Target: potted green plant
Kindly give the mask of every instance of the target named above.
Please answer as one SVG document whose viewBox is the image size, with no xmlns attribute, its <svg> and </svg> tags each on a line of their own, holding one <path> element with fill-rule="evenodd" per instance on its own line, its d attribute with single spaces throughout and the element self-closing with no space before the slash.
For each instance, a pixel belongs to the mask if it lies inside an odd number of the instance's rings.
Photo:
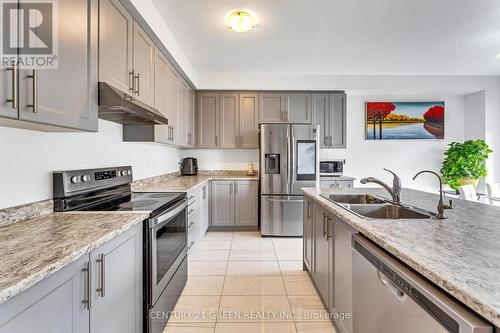
<svg viewBox="0 0 500 333">
<path fill-rule="evenodd" d="M 485 162 L 492 150 L 491 151 L 484 140 L 476 139 L 478 140 L 468 140 L 462 143 L 454 142 L 450 143 L 448 150 L 443 154 L 445 155 L 441 170 L 443 181 L 456 191 L 460 185 L 471 184 L 477 187 L 479 179 L 486 177 L 487 173 Z"/>
</svg>

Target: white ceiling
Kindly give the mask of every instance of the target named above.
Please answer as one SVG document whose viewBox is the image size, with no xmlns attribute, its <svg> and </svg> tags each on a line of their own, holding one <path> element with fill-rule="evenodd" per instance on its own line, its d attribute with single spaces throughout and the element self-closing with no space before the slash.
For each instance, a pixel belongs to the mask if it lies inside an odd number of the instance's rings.
<svg viewBox="0 0 500 333">
<path fill-rule="evenodd" d="M 167 25 L 200 75 L 207 73 L 297 74 L 319 75 L 330 74 L 448 75 L 469 74 L 500 75 L 500 59 L 495 58 L 500 51 L 500 1 L 496 0 L 235 0 L 154 0 Z M 246 8 L 255 12 L 260 20 L 258 26 L 253 32 L 239 33 L 228 30 L 224 23 L 224 16 L 229 10 Z"/>
</svg>

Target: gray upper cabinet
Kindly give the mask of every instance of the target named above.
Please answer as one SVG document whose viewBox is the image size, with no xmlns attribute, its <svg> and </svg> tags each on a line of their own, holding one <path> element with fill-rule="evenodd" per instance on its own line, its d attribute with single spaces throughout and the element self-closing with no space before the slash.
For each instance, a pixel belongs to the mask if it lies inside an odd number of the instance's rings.
<svg viewBox="0 0 500 333">
<path fill-rule="evenodd" d="M 188 143 L 187 132 L 188 122 L 187 124 L 188 119 L 187 114 L 188 92 L 189 87 L 181 78 L 178 83 L 179 87 L 179 101 L 178 118 L 177 135 L 176 140 L 177 138 L 177 144 L 181 146 L 186 146 Z"/>
<path fill-rule="evenodd" d="M 169 83 L 168 81 L 170 69 L 170 65 L 168 61 L 160 51 L 156 48 L 155 61 L 155 82 L 154 107 L 165 116 L 168 118 L 170 124 L 172 120 L 170 119 L 169 110 L 169 102 L 168 95 Z M 157 125 L 155 128 L 155 141 L 162 143 L 171 143 L 170 130 L 170 125 Z"/>
<path fill-rule="evenodd" d="M 197 137 L 198 141 L 198 148 L 217 148 L 219 139 L 218 135 L 219 131 L 219 95 L 214 93 L 203 93 L 198 95 L 198 105 L 197 109 L 198 113 L 198 133 Z"/>
<path fill-rule="evenodd" d="M 346 130 L 347 126 L 346 119 L 346 94 L 331 94 L 330 97 L 331 109 L 332 107 L 331 116 L 331 134 L 332 148 L 346 148 Z"/>
<path fill-rule="evenodd" d="M 330 107 L 329 94 L 312 94 L 312 103 L 313 123 L 320 126 L 320 148 L 330 148 Z"/>
<path fill-rule="evenodd" d="M 97 0 L 68 0 L 59 2 L 58 27 L 58 68 L 54 69 L 19 70 L 19 111 L 18 118 L 26 121 L 80 130 L 97 131 L 98 124 L 97 111 L 97 99 L 98 19 Z"/>
<path fill-rule="evenodd" d="M 234 224 L 244 226 L 258 226 L 258 182 L 250 180 L 236 180 L 234 183 L 234 188 L 235 196 L 234 200 L 235 204 L 235 220 Z"/>
<path fill-rule="evenodd" d="M 14 65 L 9 68 L 0 69 L 0 117 L 3 117 L 17 119 L 18 115 L 18 97 L 16 93 L 17 91 L 17 79 L 18 71 Z"/>
<path fill-rule="evenodd" d="M 195 94 L 193 90 L 189 88 L 187 93 L 188 97 L 187 106 L 187 144 L 190 148 L 195 146 L 196 139 L 195 130 L 196 129 L 195 124 L 195 103 L 196 105 L 195 98 Z"/>
<path fill-rule="evenodd" d="M 90 314 L 82 302 L 85 296 L 86 273 L 81 270 L 88 264 L 88 254 L 69 265 L 20 294 L 15 296 L 4 303 L 0 304 L 0 333 L 28 333 L 39 332 L 62 333 L 88 333 Z"/>
<path fill-rule="evenodd" d="M 168 105 L 168 110 L 167 112 L 169 125 L 169 131 L 170 143 L 175 144 L 177 141 L 177 134 L 178 132 L 177 127 L 180 126 L 179 121 L 179 112 L 180 100 L 179 102 L 180 95 L 179 91 L 180 87 L 179 83 L 180 77 L 176 70 L 170 65 L 168 71 L 166 80 L 167 84 L 167 92 L 166 90 Z"/>
<path fill-rule="evenodd" d="M 138 24 L 135 21 L 134 25 L 133 52 L 133 77 L 134 94 L 137 99 L 151 106 L 154 105 L 154 72 L 155 44 Z"/>
<path fill-rule="evenodd" d="M 220 108 L 219 117 L 220 139 L 219 148 L 237 148 L 239 139 L 238 132 L 239 98 L 238 94 L 229 94 L 220 94 Z"/>
<path fill-rule="evenodd" d="M 132 60 L 134 20 L 125 8 L 120 4 L 119 0 L 100 0 L 99 5 L 99 80 L 121 90 L 126 93 L 130 94 L 133 82 L 132 73 L 133 68 Z"/>
<path fill-rule="evenodd" d="M 213 181 L 211 185 L 212 193 L 211 197 L 212 207 L 212 213 L 211 226 L 229 226 L 234 225 L 234 197 L 233 193 L 234 187 L 234 183 L 231 179 L 230 181 Z"/>
<path fill-rule="evenodd" d="M 107 332 L 138 333 L 142 332 L 142 229 L 138 225 L 92 251 L 90 257 L 93 266 L 92 273 L 92 295 L 93 299 L 90 329 L 91 332 Z"/>
<path fill-rule="evenodd" d="M 320 126 L 320 135 L 321 141 L 320 148 L 346 148 L 346 94 L 324 94 L 312 94 L 313 123 Z"/>
<path fill-rule="evenodd" d="M 285 122 L 285 95 L 282 93 L 259 93 L 259 123 L 278 123 Z"/>
<path fill-rule="evenodd" d="M 239 102 L 240 106 L 239 111 L 239 133 L 238 148 L 258 148 L 258 94 L 252 94 L 242 93 L 240 95 Z"/>
<path fill-rule="evenodd" d="M 311 94 L 299 93 L 294 93 L 290 94 L 285 94 L 285 109 L 284 118 L 285 122 L 292 123 L 301 123 L 310 124 L 312 119 L 311 104 Z"/>
</svg>

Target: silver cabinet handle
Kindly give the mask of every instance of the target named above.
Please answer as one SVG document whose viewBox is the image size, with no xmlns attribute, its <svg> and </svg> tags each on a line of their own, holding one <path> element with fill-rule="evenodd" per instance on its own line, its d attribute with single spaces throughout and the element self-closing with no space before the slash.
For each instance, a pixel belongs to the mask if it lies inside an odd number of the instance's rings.
<svg viewBox="0 0 500 333">
<path fill-rule="evenodd" d="M 137 86 L 135 92 L 139 97 L 140 93 L 140 73 L 138 73 L 135 75 L 136 83 L 137 81 Z"/>
<path fill-rule="evenodd" d="M 175 128 L 176 127 L 172 126 L 172 141 L 175 141 Z"/>
<path fill-rule="evenodd" d="M 188 251 L 191 249 L 194 243 L 194 241 L 191 241 L 188 247 Z"/>
<path fill-rule="evenodd" d="M 27 106 L 28 108 L 32 108 L 33 112 L 32 110 L 33 113 L 37 113 L 37 72 L 34 68 L 32 71 L 32 75 L 29 75 L 26 77 L 32 79 L 33 101 L 32 99 L 33 104 L 28 104 Z"/>
<path fill-rule="evenodd" d="M 323 220 L 323 237 L 326 237 L 327 233 L 326 228 L 327 223 L 326 222 L 327 218 L 326 213 L 324 213 Z"/>
<path fill-rule="evenodd" d="M 133 95 L 135 91 L 135 79 L 134 81 L 135 73 L 133 69 L 130 73 L 129 71 L 129 90 Z"/>
<path fill-rule="evenodd" d="M 312 209 L 310 207 L 312 206 L 312 202 L 308 201 L 307 204 L 308 210 L 307 208 L 308 212 L 308 219 L 311 218 L 312 218 Z"/>
<path fill-rule="evenodd" d="M 215 142 L 216 146 L 219 146 L 219 140 L 217 134 L 215 137 Z"/>
<path fill-rule="evenodd" d="M 17 109 L 17 75 L 18 77 L 17 66 L 14 60 L 12 63 L 12 67 L 5 70 L 12 71 L 11 81 L 12 87 L 12 98 L 6 100 L 6 102 L 11 103 L 13 109 Z"/>
<path fill-rule="evenodd" d="M 100 258 L 95 261 L 100 264 L 100 286 L 95 291 L 99 292 L 101 297 L 105 297 L 105 283 L 106 265 L 106 261 L 105 259 L 106 257 L 104 253 L 101 253 L 99 257 Z"/>
<path fill-rule="evenodd" d="M 91 262 L 87 262 L 82 270 L 85 274 L 84 293 L 84 298 L 81 303 L 84 304 L 85 308 L 89 310 L 91 309 Z"/>
</svg>

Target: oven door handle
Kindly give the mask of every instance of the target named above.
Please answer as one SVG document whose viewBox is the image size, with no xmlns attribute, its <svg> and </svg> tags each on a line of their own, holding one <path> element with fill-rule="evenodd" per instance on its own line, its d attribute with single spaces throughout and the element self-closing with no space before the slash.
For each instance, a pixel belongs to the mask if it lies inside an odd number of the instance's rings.
<svg viewBox="0 0 500 333">
<path fill-rule="evenodd" d="M 176 204 L 172 207 L 165 213 L 154 218 L 149 220 L 149 228 L 151 229 L 160 228 L 162 227 L 169 222 L 169 220 L 178 214 L 187 207 L 187 199 L 185 198 Z"/>
</svg>

